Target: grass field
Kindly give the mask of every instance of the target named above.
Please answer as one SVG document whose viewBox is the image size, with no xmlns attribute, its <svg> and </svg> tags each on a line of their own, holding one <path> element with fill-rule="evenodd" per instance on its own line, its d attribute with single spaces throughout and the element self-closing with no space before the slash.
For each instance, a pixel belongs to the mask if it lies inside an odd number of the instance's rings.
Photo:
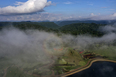
<svg viewBox="0 0 116 77">
<path fill-rule="evenodd" d="M 1 57 L 0 60 L 0 77 L 36 77 L 44 75 L 50 75 L 54 73 L 56 75 L 62 74 L 64 73 L 72 70 L 83 66 L 87 64 L 86 63 L 90 60 L 88 59 L 83 59 L 82 55 L 80 54 L 78 50 L 74 50 L 73 48 L 67 48 L 66 51 L 66 53 L 61 55 L 61 56 L 58 57 L 58 60 L 57 58 L 54 64 L 73 64 L 73 66 L 55 66 L 53 65 L 49 68 L 47 68 L 45 67 L 50 65 L 50 63 L 41 64 L 40 62 L 35 61 L 31 62 L 19 63 L 15 64 L 17 63 L 11 63 L 10 61 L 12 60 L 9 58 Z M 106 56 L 107 56 L 107 59 L 114 60 L 116 60 L 116 46 L 111 46 L 107 47 L 103 47 L 94 49 L 87 50 L 89 49 L 86 50 L 85 48 L 84 52 L 89 51 L 99 55 Z"/>
<path fill-rule="evenodd" d="M 62 74 L 66 72 L 70 71 L 76 68 L 82 67 L 82 66 L 86 65 L 89 60 L 90 59 L 84 59 L 82 58 L 82 54 L 79 54 L 78 50 L 74 50 L 70 48 L 67 50 L 67 53 L 61 57 L 60 58 L 57 62 L 59 64 L 73 64 L 76 66 L 59 66 L 55 67 L 55 70 L 57 70 L 57 73 L 55 74 Z M 95 55 L 105 56 L 108 58 L 106 59 L 115 60 L 116 60 L 116 46 L 112 46 L 104 47 L 106 46 L 97 48 L 90 49 L 86 49 L 85 48 L 84 53 L 88 51 L 97 54 Z"/>
<path fill-rule="evenodd" d="M 95 53 L 103 56 L 107 56 L 109 58 L 107 59 L 116 60 L 116 46 L 108 46 L 110 47 L 105 48 L 107 47 L 103 47 L 98 49 L 90 50 L 91 51 Z"/>
</svg>

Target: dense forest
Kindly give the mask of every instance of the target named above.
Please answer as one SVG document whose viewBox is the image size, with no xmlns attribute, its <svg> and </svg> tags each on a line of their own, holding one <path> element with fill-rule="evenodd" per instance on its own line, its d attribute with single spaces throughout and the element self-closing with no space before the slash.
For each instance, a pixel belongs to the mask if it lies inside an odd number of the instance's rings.
<svg viewBox="0 0 116 77">
<path fill-rule="evenodd" d="M 74 35 L 86 34 L 90 34 L 94 36 L 101 36 L 104 34 L 98 30 L 100 26 L 104 26 L 104 24 L 100 24 L 90 23 L 75 23 L 77 24 L 73 24 L 62 26 L 60 29 L 60 31 L 64 33 L 70 33 Z"/>
<path fill-rule="evenodd" d="M 69 25 L 69 24 L 82 23 L 90 23 L 103 24 L 114 24 L 116 21 L 116 20 L 71 20 L 73 21 L 70 20 L 68 21 L 60 21 L 56 22 L 57 25 L 62 26 Z"/>
<path fill-rule="evenodd" d="M 8 27 L 13 26 L 20 29 L 24 30 L 28 29 L 32 29 L 43 30 L 49 32 L 62 33 L 76 35 L 85 34 L 89 34 L 93 36 L 100 36 L 104 35 L 104 33 L 99 31 L 98 28 L 101 26 L 105 26 L 105 24 L 101 24 L 91 23 L 77 23 L 66 25 L 61 27 L 56 24 L 53 22 L 0 22 L 0 29 L 2 29 L 4 27 Z"/>
<path fill-rule="evenodd" d="M 53 22 L 39 22 L 38 24 L 47 28 L 56 29 L 60 28 L 58 25 Z"/>
</svg>

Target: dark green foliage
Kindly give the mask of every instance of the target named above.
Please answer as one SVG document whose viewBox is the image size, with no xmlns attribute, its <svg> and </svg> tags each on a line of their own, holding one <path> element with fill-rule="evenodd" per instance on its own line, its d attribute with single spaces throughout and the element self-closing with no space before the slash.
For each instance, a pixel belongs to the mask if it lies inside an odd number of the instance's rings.
<svg viewBox="0 0 116 77">
<path fill-rule="evenodd" d="M 58 25 L 53 22 L 42 22 L 38 23 L 38 24 L 47 28 L 56 29 L 60 28 L 59 27 Z"/>
<path fill-rule="evenodd" d="M 55 23 L 60 26 L 68 25 L 76 23 L 90 23 L 103 24 L 108 24 L 115 23 L 116 21 L 116 20 L 110 20 L 110 22 L 107 20 L 98 20 L 100 21 L 94 20 L 72 20 L 68 21 L 59 21 Z"/>
<path fill-rule="evenodd" d="M 0 22 L 0 30 L 5 27 L 12 24 L 12 22 Z"/>
<path fill-rule="evenodd" d="M 29 75 L 29 74 L 21 70 L 20 69 L 20 68 L 13 66 L 11 68 L 10 66 L 7 70 L 7 72 L 6 77 L 35 77 L 33 75 Z"/>
<path fill-rule="evenodd" d="M 79 23 L 67 25 L 60 27 L 53 22 L 0 22 L 1 26 L 0 27 L 1 30 L 3 27 L 10 27 L 8 25 L 13 25 L 15 27 L 23 30 L 30 29 L 43 30 L 49 32 L 54 32 L 58 34 L 58 33 L 62 33 L 75 35 L 88 34 L 92 35 L 93 36 L 102 36 L 105 34 L 99 31 L 98 32 L 98 28 L 101 26 L 105 26 L 101 24 L 89 23 Z M 3 26 L 3 25 L 7 25 L 7 26 Z"/>
<path fill-rule="evenodd" d="M 0 22 L 0 26 L 4 26 L 11 25 L 13 23 L 11 22 Z"/>
<path fill-rule="evenodd" d="M 100 26 L 104 26 L 104 25 L 92 23 L 78 23 L 74 24 L 66 25 L 60 28 L 61 32 L 66 33 L 70 33 L 74 35 L 86 34 L 90 34 L 94 36 L 101 36 L 104 34 L 102 32 L 98 31 L 98 29 Z"/>
<path fill-rule="evenodd" d="M 39 22 L 41 23 L 37 22 L 0 22 L 0 30 L 5 27 L 9 27 L 13 26 L 22 30 L 30 29 L 43 30 L 49 32 L 56 32 L 57 34 L 58 30 L 57 28 L 58 28 L 60 27 L 53 22 Z M 41 24 L 41 25 L 40 26 L 40 24 Z M 48 25 L 48 26 L 47 27 L 47 25 Z"/>
<path fill-rule="evenodd" d="M 42 30 L 46 30 L 48 29 L 44 27 L 39 25 L 36 23 L 29 23 L 25 22 L 27 23 L 21 23 L 19 24 L 20 23 L 16 24 L 15 22 L 13 26 L 17 28 L 25 30 L 26 29 L 37 29 Z"/>
</svg>

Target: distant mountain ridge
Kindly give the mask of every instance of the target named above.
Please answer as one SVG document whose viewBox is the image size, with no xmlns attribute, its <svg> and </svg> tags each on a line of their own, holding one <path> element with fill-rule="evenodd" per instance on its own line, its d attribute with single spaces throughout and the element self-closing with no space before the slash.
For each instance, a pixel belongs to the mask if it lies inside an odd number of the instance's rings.
<svg viewBox="0 0 116 77">
<path fill-rule="evenodd" d="M 100 21 L 94 20 L 72 20 L 74 21 L 70 20 L 72 21 L 61 21 L 55 22 L 57 25 L 62 26 L 76 23 L 90 23 L 103 24 L 111 24 L 116 22 L 116 20 L 108 20 L 110 21 L 106 20 L 98 20 Z"/>
<path fill-rule="evenodd" d="M 70 33 L 74 35 L 87 34 L 95 35 L 100 36 L 104 35 L 103 34 L 102 32 L 98 31 L 99 27 L 102 26 L 106 26 L 102 24 L 90 23 L 73 23 L 75 24 L 71 24 L 60 27 L 60 31 L 62 31 L 64 33 Z"/>
<path fill-rule="evenodd" d="M 53 22 L 33 22 L 30 21 L 26 22 L 0 22 L 0 26 L 5 26 L 14 25 L 12 26 L 20 25 L 21 27 L 21 23 L 23 25 L 28 25 L 26 24 L 31 25 L 36 25 L 34 24 L 41 26 L 51 29 L 58 29 L 60 27 L 58 25 Z"/>
<path fill-rule="evenodd" d="M 98 31 L 99 27 L 104 26 L 107 24 L 103 24 L 89 23 L 91 22 L 87 23 L 75 23 L 66 25 L 61 27 L 60 25 L 60 27 L 53 22 L 0 22 L 1 26 L 0 25 L 0 30 L 4 27 L 11 27 L 9 25 L 10 23 L 12 27 L 13 26 L 22 30 L 33 29 L 39 30 L 43 30 L 49 32 L 54 32 L 59 34 L 62 33 L 67 34 L 78 35 L 85 34 L 89 34 L 93 36 L 103 36 L 104 34 L 104 33 L 99 31 L 99 29 Z"/>
<path fill-rule="evenodd" d="M 60 28 L 59 27 L 58 25 L 53 22 L 39 22 L 38 24 L 47 28 L 56 29 Z"/>
</svg>

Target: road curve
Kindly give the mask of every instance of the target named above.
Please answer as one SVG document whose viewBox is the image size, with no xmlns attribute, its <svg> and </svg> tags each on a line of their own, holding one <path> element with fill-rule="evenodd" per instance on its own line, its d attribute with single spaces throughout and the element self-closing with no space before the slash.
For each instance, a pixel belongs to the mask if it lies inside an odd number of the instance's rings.
<svg viewBox="0 0 116 77">
<path fill-rule="evenodd" d="M 116 63 L 116 61 L 104 59 L 92 59 L 88 61 L 88 62 L 85 66 L 78 68 L 66 73 L 61 75 L 61 77 L 67 77 L 68 76 L 79 72 L 89 68 L 90 66 L 91 68 L 91 66 L 94 62 L 101 61 L 105 61 L 112 62 Z"/>
<path fill-rule="evenodd" d="M 10 67 L 6 67 L 8 68 L 4 69 L 4 73 L 3 77 L 6 77 L 7 71 L 7 69 Z"/>
</svg>

